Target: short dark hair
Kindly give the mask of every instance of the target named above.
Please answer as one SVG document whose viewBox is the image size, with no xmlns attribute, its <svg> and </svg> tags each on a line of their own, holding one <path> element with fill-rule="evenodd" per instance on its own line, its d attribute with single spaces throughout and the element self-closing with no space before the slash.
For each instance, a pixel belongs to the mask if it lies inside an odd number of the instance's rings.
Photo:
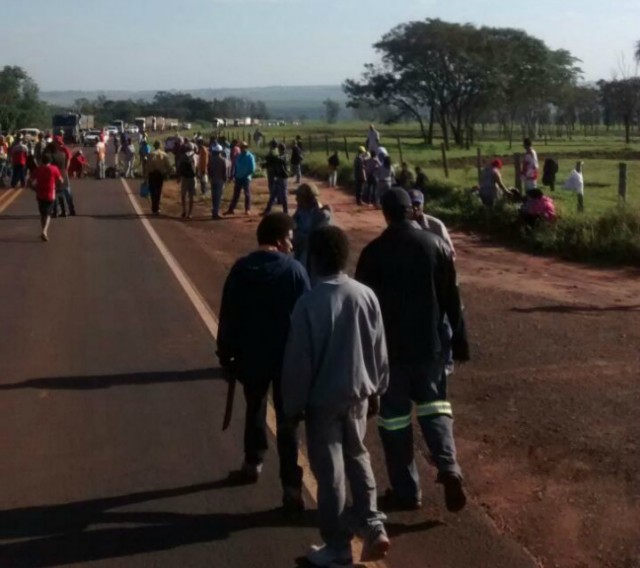
<svg viewBox="0 0 640 568">
<path fill-rule="evenodd" d="M 278 242 L 288 237 L 291 230 L 293 230 L 295 225 L 293 220 L 289 215 L 282 213 L 272 213 L 263 217 L 257 228 L 257 238 L 259 246 L 269 245 L 276 246 Z"/>
<path fill-rule="evenodd" d="M 41 159 L 42 163 L 46 165 L 49 164 L 51 164 L 52 160 L 52 156 L 48 153 L 43 153 Z"/>
<path fill-rule="evenodd" d="M 326 276 L 338 273 L 346 269 L 349 256 L 349 241 L 345 232 L 337 226 L 330 225 L 312 231 L 309 237 L 309 257 L 312 259 L 314 267 L 320 276 Z"/>
<path fill-rule="evenodd" d="M 527 138 L 524 138 L 523 145 L 526 147 L 530 147 L 532 146 L 532 142 L 530 138 L 529 137 L 525 137 Z"/>
</svg>

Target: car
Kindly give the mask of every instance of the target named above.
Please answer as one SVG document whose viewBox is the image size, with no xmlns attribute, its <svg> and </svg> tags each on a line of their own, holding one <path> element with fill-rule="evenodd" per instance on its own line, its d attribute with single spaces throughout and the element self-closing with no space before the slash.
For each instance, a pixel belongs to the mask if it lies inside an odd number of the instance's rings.
<svg viewBox="0 0 640 568">
<path fill-rule="evenodd" d="M 110 125 L 105 127 L 104 131 L 110 135 L 108 136 L 114 136 L 118 134 L 119 130 L 118 126 L 114 125 Z"/>
<path fill-rule="evenodd" d="M 138 126 L 134 125 L 130 125 L 126 127 L 126 132 L 130 134 L 136 134 L 140 131 L 139 130 Z"/>
<path fill-rule="evenodd" d="M 18 134 L 21 134 L 25 142 L 31 141 L 36 139 L 38 134 L 42 131 L 36 128 L 24 128 L 20 130 L 19 129 Z"/>
<path fill-rule="evenodd" d="M 93 146 L 97 143 L 100 138 L 101 130 L 97 129 L 89 129 L 84 136 L 84 146 Z M 106 141 L 106 136 L 105 139 Z"/>
</svg>

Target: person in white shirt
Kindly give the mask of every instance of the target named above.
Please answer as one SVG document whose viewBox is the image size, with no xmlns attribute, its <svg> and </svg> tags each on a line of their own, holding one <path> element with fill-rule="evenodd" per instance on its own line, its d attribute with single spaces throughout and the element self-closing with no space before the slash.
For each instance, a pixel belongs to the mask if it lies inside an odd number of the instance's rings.
<svg viewBox="0 0 640 568">
<path fill-rule="evenodd" d="M 369 129 L 367 135 L 367 145 L 366 149 L 373 155 L 377 154 L 377 151 L 380 146 L 380 135 L 373 124 L 370 124 Z"/>
<path fill-rule="evenodd" d="M 521 178 L 525 192 L 532 190 L 537 189 L 537 183 L 539 171 L 539 165 L 537 153 L 532 146 L 531 138 L 525 138 L 523 143 L 525 150 L 521 170 Z"/>
</svg>

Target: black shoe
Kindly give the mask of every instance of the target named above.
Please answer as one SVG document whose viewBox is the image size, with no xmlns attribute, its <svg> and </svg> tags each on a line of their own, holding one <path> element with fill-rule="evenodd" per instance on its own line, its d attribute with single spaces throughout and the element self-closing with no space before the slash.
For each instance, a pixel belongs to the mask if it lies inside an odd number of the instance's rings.
<svg viewBox="0 0 640 568">
<path fill-rule="evenodd" d="M 466 506 L 466 495 L 462 486 L 462 479 L 460 475 L 453 473 L 443 473 L 438 475 L 437 482 L 442 484 L 444 488 L 445 498 L 445 503 L 448 511 L 453 512 L 459 512 Z"/>
<path fill-rule="evenodd" d="M 413 499 L 407 499 L 399 498 L 395 492 L 391 489 L 388 489 L 383 496 L 379 498 L 378 503 L 379 509 L 383 511 L 414 511 L 422 509 L 422 502 L 420 497 Z"/>
<path fill-rule="evenodd" d="M 75 208 L 74 210 L 70 211 L 70 216 L 76 216 L 76 213 Z"/>
</svg>

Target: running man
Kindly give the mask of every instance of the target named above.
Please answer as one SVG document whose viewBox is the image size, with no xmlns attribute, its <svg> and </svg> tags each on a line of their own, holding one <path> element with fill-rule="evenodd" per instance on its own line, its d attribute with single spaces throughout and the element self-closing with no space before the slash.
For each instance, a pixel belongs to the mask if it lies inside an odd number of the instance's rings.
<svg viewBox="0 0 640 568">
<path fill-rule="evenodd" d="M 40 217 L 41 227 L 41 240 L 45 242 L 49 240 L 48 231 L 54 204 L 56 197 L 56 184 L 63 184 L 63 176 L 59 169 L 51 163 L 52 159 L 50 154 L 44 152 L 41 157 L 42 164 L 35 169 L 33 182 L 35 186 L 36 195 Z"/>
</svg>

